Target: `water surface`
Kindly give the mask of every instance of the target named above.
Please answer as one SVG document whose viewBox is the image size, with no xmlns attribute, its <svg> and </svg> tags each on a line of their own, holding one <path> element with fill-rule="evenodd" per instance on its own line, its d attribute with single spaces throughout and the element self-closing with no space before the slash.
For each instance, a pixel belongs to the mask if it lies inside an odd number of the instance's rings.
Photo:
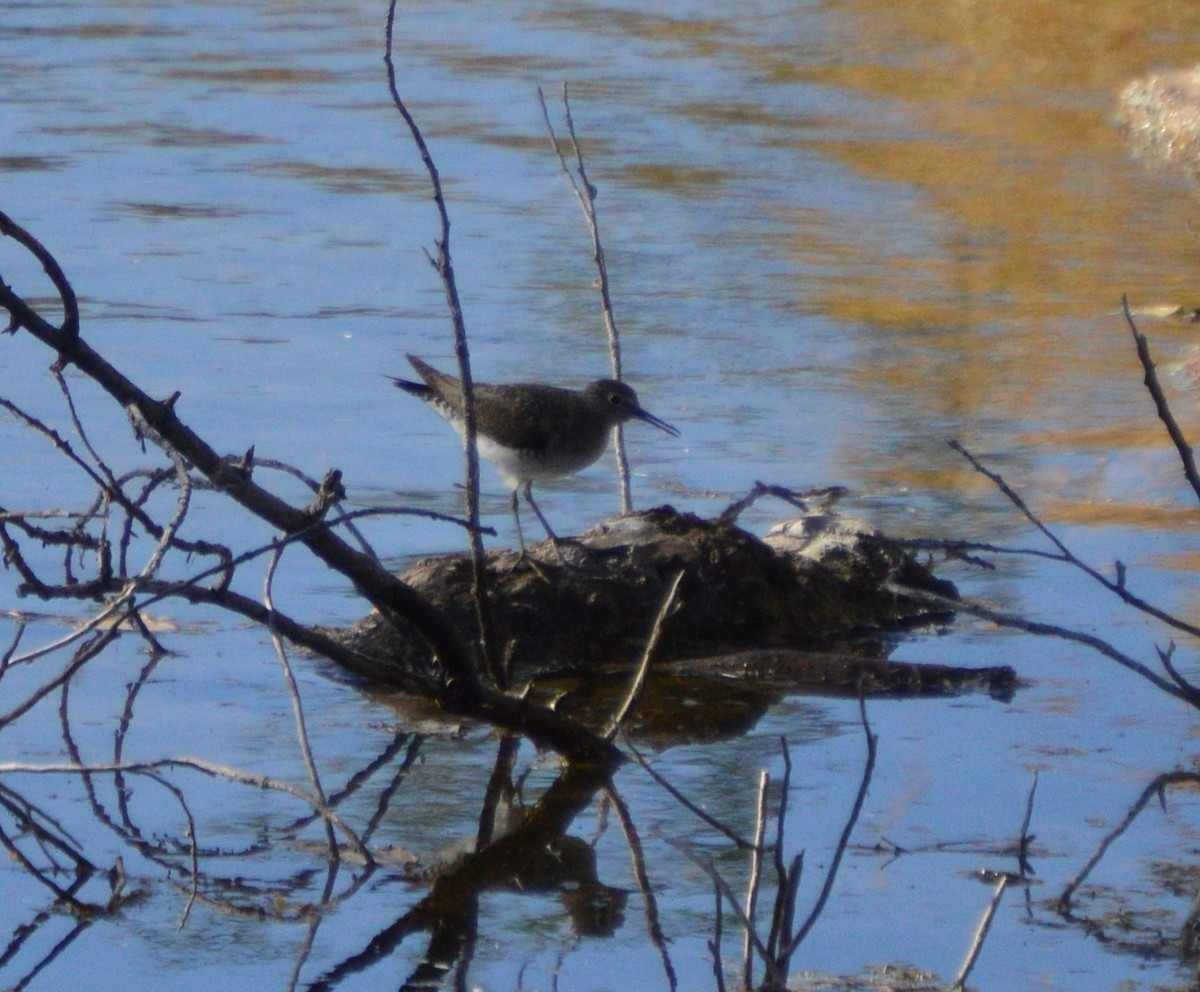
<svg viewBox="0 0 1200 992">
<path fill-rule="evenodd" d="M 1146 397 L 1119 306 L 1194 305 L 1196 189 L 1188 177 L 1135 160 L 1114 125 L 1115 97 L 1129 77 L 1186 59 L 1200 37 L 1200 10 L 1187 3 L 840 3 L 693 5 L 400 3 L 397 21 L 399 87 L 422 125 L 446 185 L 456 262 L 477 377 L 578 383 L 608 372 L 588 235 L 547 141 L 535 89 L 544 87 L 556 121 L 566 81 L 597 199 L 629 377 L 648 409 L 682 429 L 683 440 L 630 428 L 635 500 L 713 514 L 759 479 L 794 486 L 849 485 L 848 509 L 902 534 L 1035 542 L 1024 520 L 944 443 L 949 436 L 971 444 L 1098 568 L 1124 561 L 1137 588 L 1182 611 L 1193 605 L 1195 507 Z M 75 283 L 88 339 L 155 396 L 180 391 L 179 412 L 220 449 L 288 460 L 314 476 L 340 467 L 353 500 L 458 511 L 461 453 L 445 425 L 382 378 L 404 372 L 406 351 L 448 367 L 453 356 L 441 288 L 424 255 L 438 232 L 421 163 L 386 94 L 382 3 L 25 3 L 0 1 L 0 206 L 53 250 Z M 1008 706 L 984 698 L 871 705 L 881 755 L 857 843 L 968 844 L 965 854 L 848 857 L 828 911 L 795 964 L 847 974 L 870 964 L 909 963 L 951 979 L 989 893 L 969 872 L 1013 865 L 992 851 L 1013 839 L 1037 770 L 1035 902 L 1057 892 L 1154 773 L 1192 761 L 1190 713 L 1106 661 L 1068 644 L 1011 637 L 965 621 L 946 636 L 915 636 L 898 648 L 904 659 L 1013 666 L 1031 684 Z M 82 932 L 28 987 L 124 988 L 148 973 L 170 988 L 306 985 L 349 955 L 423 893 L 399 871 L 380 874 L 323 920 L 306 958 L 304 924 L 259 921 L 200 904 L 177 931 L 186 896 L 97 825 L 78 781 L 19 781 L 80 835 L 100 865 L 121 854 L 144 900 Z M 186 613 L 137 704 L 130 755 L 193 754 L 303 783 L 289 705 L 267 637 L 209 613 Z M 864 748 L 852 701 L 788 700 L 737 741 L 664 750 L 656 765 L 718 813 L 748 828 L 757 767 L 780 771 L 779 735 L 797 745 L 795 849 L 807 850 L 810 901 L 856 788 Z M 601 879 L 631 891 L 623 925 L 607 938 L 578 936 L 553 895 L 494 893 L 485 907 L 470 979 L 485 988 L 612 988 L 627 968 L 661 982 L 619 830 L 590 810 L 576 832 L 595 841 Z M 1012 898 L 1005 903 L 972 981 L 978 988 L 1149 988 L 1186 981 L 1177 962 L 1126 957 Z M 375 840 L 429 858 L 472 834 L 495 742 L 474 730 L 427 740 Z M 640 823 L 664 928 L 686 988 L 710 986 L 708 880 L 665 839 L 676 832 L 718 850 L 632 768 L 618 782 Z M 304 844 L 235 858 L 263 829 L 302 814 L 284 799 L 187 777 L 203 840 L 230 852 L 229 875 L 276 881 L 284 909 L 319 900 L 325 860 Z M 961 568 L 952 577 L 990 601 L 1105 634 L 1151 665 L 1169 635 L 1119 611 L 1066 573 L 1007 561 L 995 575 Z M 334 787 L 413 726 L 303 658 L 296 662 L 319 761 Z M 130 638 L 73 685 L 68 705 L 84 756 L 104 761 L 143 655 Z M 1161 904 L 1150 869 L 1193 843 L 1195 802 L 1175 796 L 1113 848 L 1102 879 Z M 63 505 L 87 490 L 46 443 L 3 418 L 3 506 Z M 0 341 L 0 393 L 59 424 L 64 419 L 45 353 L 20 334 Z M 317 622 L 348 622 L 362 610 L 350 592 L 296 552 L 285 558 L 287 606 Z M 543 490 L 541 505 L 563 532 L 577 531 L 618 508 L 612 476 L 601 467 Z M 373 545 L 397 559 L 461 546 L 457 530 L 402 518 L 371 524 Z M 60 761 L 65 746 L 52 699 L 5 734 L 7 760 Z M 97 442 L 118 469 L 144 461 L 122 417 L 75 376 Z M 11 932 L 49 906 L 48 895 L 10 864 L 3 926 Z M 72 926 L 55 917 L 3 967 L 16 985 Z M 1143 325 L 1166 364 L 1189 352 L 1192 326 L 1159 318 Z M 233 541 L 269 536 L 202 497 L 194 516 Z M 180 832 L 178 809 L 139 782 L 145 828 Z M 485 512 L 504 544 L 513 539 L 500 480 L 484 468 Z M 422 950 L 413 943 L 353 987 L 393 988 Z M 49 297 L 33 267 L 4 254 L 4 280 Z M 1183 427 L 1197 427 L 1194 393 L 1167 378 Z M 746 521 L 759 528 L 786 509 L 761 503 Z M 368 820 L 378 797 L 369 792 L 343 811 Z M 3 572 L 0 603 L 15 609 L 14 576 Z M 62 628 L 50 618 L 27 635 L 50 641 Z"/>
</svg>

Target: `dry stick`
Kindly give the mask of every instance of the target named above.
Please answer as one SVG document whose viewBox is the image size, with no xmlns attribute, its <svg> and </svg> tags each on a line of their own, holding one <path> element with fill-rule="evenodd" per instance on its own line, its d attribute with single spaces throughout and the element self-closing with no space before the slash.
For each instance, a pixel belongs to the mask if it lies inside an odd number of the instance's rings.
<svg viewBox="0 0 1200 992">
<path fill-rule="evenodd" d="M 988 469 L 966 447 L 956 440 L 951 440 L 947 443 L 968 461 L 976 471 L 990 480 L 1013 504 L 1059 551 L 1061 561 L 1078 569 L 1129 605 L 1175 628 L 1200 639 L 1200 626 L 1187 623 L 1142 599 L 1129 591 L 1126 586 L 1124 564 L 1117 562 L 1117 580 L 1111 580 L 1076 556 L 1029 507 L 1018 493 L 1009 486 L 1002 476 Z M 1192 702 L 1195 706 L 1200 700 L 1200 690 L 1193 690 Z"/>
<path fill-rule="evenodd" d="M 967 613 L 1000 626 L 1040 636 L 1050 636 L 1087 646 L 1148 681 L 1156 687 L 1172 696 L 1195 706 L 1200 705 L 1200 693 L 1193 687 L 1184 688 L 1162 677 L 1142 663 L 1120 651 L 1104 640 L 1094 635 L 1002 612 L 965 598 L 953 599 L 888 580 L 880 588 L 893 594 L 919 600 L 947 611 Z"/>
<path fill-rule="evenodd" d="M 1156 369 L 1150 354 L 1147 339 L 1139 331 L 1130 312 L 1127 296 L 1122 294 L 1122 310 L 1135 342 L 1139 359 L 1144 369 L 1144 383 L 1155 404 L 1156 410 L 1179 454 L 1185 475 L 1195 494 L 1200 498 L 1200 473 L 1197 469 L 1192 448 L 1188 443 L 1171 411 L 1158 379 Z"/>
<path fill-rule="evenodd" d="M 770 783 L 770 774 L 764 769 L 760 773 L 757 807 L 756 812 L 755 845 L 751 853 L 751 862 L 750 877 L 746 901 L 746 914 L 753 927 L 755 920 L 759 888 L 761 883 L 763 845 L 765 834 L 767 811 L 767 796 Z M 743 960 L 744 964 L 743 983 L 744 988 L 749 989 L 753 987 L 753 961 L 751 940 L 748 932 L 743 939 Z"/>
<path fill-rule="evenodd" d="M 1147 785 L 1138 799 L 1128 811 L 1119 825 L 1105 837 L 1092 857 L 1075 877 L 1066 886 L 1057 901 L 1057 907 L 1060 913 L 1068 913 L 1073 894 L 1103 857 L 1107 850 L 1131 825 L 1153 796 L 1158 795 L 1162 802 L 1165 788 L 1172 785 L 1200 783 L 1200 774 L 1192 772 L 1176 771 L 1159 775 Z"/>
<path fill-rule="evenodd" d="M 755 949 L 763 959 L 767 975 L 768 987 L 782 987 L 785 976 L 780 974 L 774 958 L 756 932 L 732 889 L 716 869 L 711 857 L 699 854 L 692 846 L 685 841 L 669 837 L 663 836 L 666 841 L 686 856 L 708 876 L 736 916 L 739 924 L 751 938 Z"/>
<path fill-rule="evenodd" d="M 656 901 L 646 867 L 644 852 L 633 818 L 623 799 L 610 782 L 605 791 L 617 813 L 631 856 L 636 880 L 643 899 L 647 929 L 651 940 L 659 952 L 670 989 L 674 992 L 678 985 L 676 972 L 669 955 L 666 937 L 662 929 Z"/>
<path fill-rule="evenodd" d="M 614 713 L 602 735 L 607 740 L 613 739 L 639 696 L 652 659 L 660 640 L 666 619 L 674 604 L 676 595 L 686 570 L 682 569 L 675 576 L 670 585 L 657 614 L 640 663 L 623 701 Z"/>
<path fill-rule="evenodd" d="M 408 127 L 430 178 L 441 225 L 441 238 L 436 240 L 437 256 L 429 259 L 441 279 L 454 331 L 455 348 L 463 397 L 463 438 L 465 455 L 467 516 L 471 526 L 471 546 L 474 588 L 473 593 L 480 630 L 480 645 L 485 667 L 496 686 L 503 690 L 509 687 L 509 674 L 497 653 L 493 626 L 487 602 L 487 578 L 485 553 L 479 531 L 479 466 L 476 439 L 477 427 L 467 334 L 450 253 L 450 222 L 437 169 L 418 125 L 399 94 L 392 55 L 396 0 L 390 0 L 386 24 L 385 62 L 390 93 L 394 104 Z"/>
<path fill-rule="evenodd" d="M 7 216 L 0 212 L 0 235 L 12 238 L 24 247 L 37 259 L 52 282 L 60 297 L 64 310 L 64 320 L 59 329 L 65 338 L 78 338 L 80 322 L 77 300 L 72 286 L 55 258 L 34 236 L 10 220 Z M 21 321 L 18 314 L 10 313 L 11 321 L 6 332 L 14 334 Z"/>
<path fill-rule="evenodd" d="M 340 858 L 336 837 L 331 823 L 326 815 L 330 808 L 322 786 L 307 731 L 303 708 L 297 683 L 273 617 L 275 613 L 272 592 L 273 579 L 283 551 L 280 547 L 270 558 L 264 582 L 263 601 L 271 616 L 268 626 L 276 654 L 282 669 L 286 686 L 291 700 L 296 727 L 297 742 L 306 767 L 317 806 L 323 816 L 330 862 L 336 862 Z M 366 856 L 369 865 L 371 856 L 363 850 L 355 852 Z"/>
<path fill-rule="evenodd" d="M 192 489 L 190 479 L 185 462 L 176 450 L 168 447 L 164 449 L 174 464 L 179 485 L 175 514 L 159 536 L 154 551 L 139 575 L 139 580 L 144 581 L 156 575 L 163 559 L 169 547 L 186 516 L 190 503 Z M 136 423 L 144 423 L 134 409 L 129 413 Z"/>
<path fill-rule="evenodd" d="M 988 906 L 975 932 L 971 947 L 950 988 L 951 992 L 961 992 L 967 979 L 977 960 L 1004 893 L 1012 877 L 1007 873 L 1001 873 Z"/>
<path fill-rule="evenodd" d="M 972 944 L 954 981 L 950 987 L 951 992 L 961 992 L 981 952 L 1004 893 L 1011 882 L 1025 879 L 1031 871 L 1027 855 L 1031 840 L 1029 831 L 1038 781 L 1036 770 L 1027 798 L 1017 846 L 1018 872 L 1015 876 L 1006 872 L 1000 873 L 996 886 L 973 937 Z"/>
<path fill-rule="evenodd" d="M 620 381 L 622 370 L 619 332 L 614 317 L 605 256 L 600 237 L 595 205 L 596 189 L 588 179 L 581 149 L 574 127 L 569 101 L 567 85 L 564 81 L 562 88 L 565 122 L 575 155 L 578 182 L 568 167 L 549 116 L 542 88 L 538 86 L 538 96 L 552 144 L 564 175 L 570 184 L 584 214 L 592 238 L 593 260 L 597 269 L 602 308 L 609 345 L 611 364 L 614 378 Z M 623 429 L 619 424 L 614 434 L 614 450 L 616 454 L 620 481 L 622 513 L 632 513 L 630 473 L 623 440 Z"/>
<path fill-rule="evenodd" d="M 775 818 L 776 834 L 772 850 L 777 886 L 771 920 L 771 924 L 766 945 L 772 960 L 776 960 L 776 953 L 781 939 L 786 939 L 790 931 L 784 927 L 784 919 L 788 915 L 787 900 L 789 891 L 794 891 L 799 881 L 798 874 L 789 875 L 787 866 L 784 861 L 784 837 L 788 811 L 791 778 L 793 766 L 786 737 L 781 736 L 780 742 L 784 771 L 781 783 L 779 805 Z"/>
<path fill-rule="evenodd" d="M 734 525 L 743 513 L 761 498 L 768 495 L 773 496 L 805 513 L 810 509 L 807 500 L 819 501 L 825 507 L 831 507 L 850 491 L 847 487 L 833 486 L 800 491 L 777 485 L 766 484 L 761 481 L 756 481 L 754 487 L 742 497 L 727 506 L 718 516 L 719 523 Z"/>
</svg>

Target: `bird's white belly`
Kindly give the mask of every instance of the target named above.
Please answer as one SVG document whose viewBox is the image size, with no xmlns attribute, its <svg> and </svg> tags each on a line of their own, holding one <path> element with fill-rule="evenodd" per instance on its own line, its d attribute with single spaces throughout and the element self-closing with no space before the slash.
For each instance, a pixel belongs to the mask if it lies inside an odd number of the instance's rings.
<svg viewBox="0 0 1200 992">
<path fill-rule="evenodd" d="M 607 447 L 608 433 L 599 438 L 598 443 L 591 445 L 585 450 L 575 450 L 570 452 L 556 451 L 551 454 L 503 447 L 483 435 L 476 436 L 479 455 L 494 466 L 512 489 L 526 482 L 557 478 L 577 472 L 596 461 Z"/>
</svg>

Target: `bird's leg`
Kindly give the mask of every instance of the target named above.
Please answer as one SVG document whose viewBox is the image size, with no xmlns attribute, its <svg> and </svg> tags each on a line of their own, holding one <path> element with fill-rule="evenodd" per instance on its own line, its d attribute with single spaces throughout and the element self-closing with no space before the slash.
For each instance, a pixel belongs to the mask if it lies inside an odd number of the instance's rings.
<svg viewBox="0 0 1200 992">
<path fill-rule="evenodd" d="M 531 507 L 553 543 L 557 546 L 559 539 L 552 529 L 533 498 L 531 489 L 532 481 L 527 481 L 524 486 L 524 494 L 527 501 Z"/>
<path fill-rule="evenodd" d="M 519 516 L 518 490 L 514 488 L 511 494 L 511 507 L 516 527 L 520 550 L 520 554 L 522 558 L 527 557 L 527 550 L 523 538 L 523 534 Z"/>
<path fill-rule="evenodd" d="M 532 481 L 526 481 L 523 488 L 525 497 L 549 537 L 556 556 L 561 565 L 566 563 L 560 548 L 560 540 L 551 527 L 533 498 L 531 489 Z M 517 496 L 514 490 L 514 502 Z"/>
<path fill-rule="evenodd" d="M 545 581 L 549 583 L 550 579 L 535 559 L 529 554 L 524 541 L 522 528 L 520 524 L 518 490 L 514 488 L 511 495 L 511 506 L 517 531 L 520 550 L 518 562 L 525 562 Z M 561 563 L 562 557 L 556 543 L 553 545 Z M 538 516 L 546 524 L 539 511 Z M 529 483 L 526 483 L 527 496 Z"/>
</svg>

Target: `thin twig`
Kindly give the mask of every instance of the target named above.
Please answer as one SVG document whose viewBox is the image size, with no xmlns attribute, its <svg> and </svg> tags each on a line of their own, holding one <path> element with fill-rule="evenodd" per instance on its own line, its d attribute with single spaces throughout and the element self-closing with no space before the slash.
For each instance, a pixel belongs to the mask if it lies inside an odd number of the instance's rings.
<svg viewBox="0 0 1200 992">
<path fill-rule="evenodd" d="M 144 774 L 167 768 L 180 768 L 194 770 L 215 778 L 222 778 L 235 783 L 283 793 L 303 802 L 320 812 L 319 802 L 312 794 L 288 782 L 196 757 L 169 757 L 140 762 L 104 763 L 87 764 L 68 762 L 38 764 L 18 761 L 0 762 L 0 775 L 21 774 L 50 775 L 86 775 L 113 774 L 118 772 Z M 357 850 L 361 847 L 361 842 L 353 830 L 333 810 L 326 812 L 334 824 L 347 838 L 349 843 Z"/>
<path fill-rule="evenodd" d="M 784 927 L 785 918 L 795 909 L 789 910 L 787 903 L 789 889 L 794 892 L 799 877 L 789 878 L 788 870 L 784 860 L 784 842 L 788 811 L 791 779 L 793 767 L 786 737 L 780 736 L 780 746 L 784 769 L 780 789 L 779 805 L 775 817 L 775 841 L 772 848 L 775 875 L 777 884 L 768 937 L 766 944 L 771 960 L 776 960 L 780 940 L 786 940 L 791 931 Z"/>
<path fill-rule="evenodd" d="M 1034 873 L 1028 859 L 1029 848 L 1034 838 L 1029 834 L 1038 782 L 1038 774 L 1035 769 L 1027 797 L 1025 811 L 1020 830 L 1018 845 L 1018 865 L 1019 875 L 1023 879 Z"/>
<path fill-rule="evenodd" d="M 1162 798 L 1168 786 L 1183 784 L 1200 785 L 1200 774 L 1194 772 L 1176 771 L 1159 775 L 1145 787 L 1142 793 L 1119 824 L 1105 837 L 1093 855 L 1075 877 L 1071 879 L 1057 900 L 1057 906 L 1060 912 L 1065 913 L 1069 910 L 1074 893 L 1104 856 L 1108 849 L 1132 824 L 1150 800 L 1156 796 Z"/>
<path fill-rule="evenodd" d="M 282 547 L 270 558 L 264 582 L 263 596 L 264 604 L 269 612 L 268 628 L 276 654 L 283 672 L 285 684 L 291 700 L 296 727 L 297 741 L 308 773 L 316 807 L 324 818 L 329 857 L 332 862 L 339 859 L 337 840 L 330 817 L 331 811 L 319 775 L 308 734 L 299 689 L 275 622 L 275 612 L 272 594 L 272 585 L 276 569 L 282 554 Z M 371 864 L 371 856 L 365 848 L 357 847 L 354 852 Z"/>
<path fill-rule="evenodd" d="M 1051 636 L 1087 646 L 1143 678 L 1170 695 L 1194 706 L 1200 706 L 1200 691 L 1191 686 L 1184 688 L 1159 675 L 1143 664 L 1097 636 L 1051 624 L 1029 620 L 1021 616 L 1002 612 L 965 598 L 953 599 L 895 582 L 886 582 L 880 587 L 884 590 L 953 612 L 967 613 L 1001 626 L 1024 631 L 1039 636 Z"/>
<path fill-rule="evenodd" d="M 653 657 L 659 643 L 666 620 L 674 604 L 676 595 L 686 570 L 681 569 L 672 580 L 655 619 L 639 665 L 622 702 L 615 711 L 602 735 L 606 740 L 612 740 L 622 725 L 639 695 Z"/>
<path fill-rule="evenodd" d="M 678 802 L 700 819 L 711 827 L 724 835 L 738 847 L 744 850 L 751 850 L 755 847 L 752 842 L 745 839 L 730 827 L 714 817 L 690 800 L 677 788 L 655 770 L 637 748 L 623 734 L 623 742 L 643 769 Z"/>
<path fill-rule="evenodd" d="M 746 900 L 746 914 L 752 926 L 754 926 L 762 874 L 762 857 L 767 815 L 767 800 L 770 783 L 770 773 L 764 769 L 760 771 L 756 818 L 754 847 L 751 852 L 750 876 Z M 753 965 L 752 944 L 750 936 L 746 933 L 743 940 L 743 986 L 747 989 L 753 988 Z"/>
<path fill-rule="evenodd" d="M 714 885 L 714 916 L 713 939 L 708 942 L 708 947 L 713 959 L 714 976 L 718 992 L 726 992 L 726 986 L 721 949 L 723 910 L 720 886 Z M 746 988 L 750 987 L 747 983 Z"/>
<path fill-rule="evenodd" d="M 586 220 L 592 240 L 593 260 L 597 270 L 602 309 L 608 340 L 613 377 L 620 381 L 622 374 L 620 337 L 613 311 L 610 285 L 595 207 L 596 189 L 589 181 L 581 148 L 575 130 L 570 104 L 567 83 L 563 82 L 562 89 L 565 122 L 575 156 L 575 175 L 571 172 L 560 149 L 558 139 L 551 122 L 542 89 L 538 87 L 538 94 L 546 126 L 562 171 L 572 188 Z M 624 445 L 622 428 L 618 426 L 612 438 L 616 455 L 620 482 L 622 513 L 632 513 L 630 473 Z"/>
<path fill-rule="evenodd" d="M 970 973 L 977 960 L 1004 893 L 1012 877 L 1007 873 L 1001 873 L 998 879 L 988 906 L 975 932 L 971 946 L 950 988 L 951 992 L 961 992 Z"/>
<path fill-rule="evenodd" d="M 877 741 L 871 730 L 866 709 L 865 696 L 860 693 L 859 702 L 861 724 L 864 731 L 867 753 L 860 784 L 851 813 L 847 819 L 830 865 L 826 872 L 825 880 L 817 900 L 804 923 L 780 954 L 781 960 L 786 962 L 803 941 L 821 914 L 831 892 L 851 835 L 862 810 L 873 773 L 876 759 Z"/>
<path fill-rule="evenodd" d="M 949 445 L 969 462 L 975 470 L 990 480 L 1030 522 L 1039 531 L 1058 549 L 1062 561 L 1078 569 L 1128 605 L 1194 637 L 1200 638 L 1200 626 L 1185 622 L 1132 593 L 1127 588 L 1123 566 L 1118 562 L 1118 578 L 1113 581 L 1077 557 L 1067 546 L 1029 507 L 1019 494 L 1008 485 L 1000 475 L 986 468 L 977 457 L 958 441 L 950 440 Z M 1200 702 L 1200 688 L 1193 691 L 1193 706 Z M 1179 694 L 1184 699 L 1187 694 Z"/>
<path fill-rule="evenodd" d="M 775 961 L 753 927 L 743 908 L 729 885 L 717 870 L 711 858 L 706 854 L 701 854 L 694 849 L 692 845 L 682 840 L 664 836 L 665 840 L 687 857 L 709 877 L 737 918 L 739 924 L 750 937 L 756 950 L 762 958 L 767 973 L 766 980 L 768 987 L 781 987 L 784 977 L 779 971 Z"/>
<path fill-rule="evenodd" d="M 507 689 L 510 674 L 503 669 L 497 651 L 490 610 L 487 604 L 487 579 L 485 551 L 477 529 L 479 522 L 479 465 L 477 447 L 477 426 L 468 339 L 450 251 L 450 220 L 443 194 L 439 173 L 420 129 L 398 90 L 393 55 L 396 0 L 390 0 L 387 17 L 385 58 L 389 90 L 394 104 L 409 129 L 429 176 L 441 226 L 441 236 L 436 240 L 437 254 L 429 259 L 441 280 L 453 327 L 455 348 L 462 393 L 462 425 L 466 478 L 465 496 L 469 523 L 474 586 L 473 594 L 480 631 L 480 646 L 485 668 L 497 688 Z"/>
<path fill-rule="evenodd" d="M 1157 412 L 1178 452 L 1186 478 L 1196 495 L 1200 499 L 1200 473 L 1197 469 L 1193 451 L 1172 413 L 1159 381 L 1146 337 L 1138 330 L 1130 311 L 1127 296 L 1122 294 L 1122 311 L 1134 339 L 1138 356 L 1144 370 L 1144 383 L 1154 402 Z"/>
</svg>

